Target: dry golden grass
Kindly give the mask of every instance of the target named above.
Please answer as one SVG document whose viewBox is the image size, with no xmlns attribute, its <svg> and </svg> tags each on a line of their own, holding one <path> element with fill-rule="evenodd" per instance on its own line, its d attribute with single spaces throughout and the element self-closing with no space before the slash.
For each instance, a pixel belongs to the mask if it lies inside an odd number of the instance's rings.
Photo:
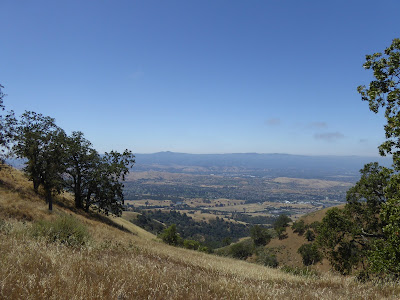
<svg viewBox="0 0 400 300">
<path fill-rule="evenodd" d="M 284 273 L 277 269 L 272 269 L 250 263 L 169 246 L 160 242 L 152 235 L 121 218 L 110 219 L 126 230 L 122 231 L 105 223 L 105 218 L 97 218 L 92 214 L 77 214 L 68 204 L 70 200 L 63 198 L 58 200 L 63 206 L 55 205 L 55 211 L 51 214 L 46 211 L 42 198 L 30 192 L 29 184 L 22 178 L 18 178 L 11 190 L 3 184 L 0 191 L 1 209 L 8 209 L 7 205 L 15 205 L 16 211 L 9 210 L 2 212 L 0 230 L 0 299 L 336 299 L 397 299 L 400 292 L 400 287 L 396 284 L 362 284 L 349 277 L 341 277 L 326 273 L 320 277 L 305 278 Z M 56 243 L 48 243 L 41 239 L 34 238 L 29 234 L 31 223 L 23 220 L 25 214 L 33 221 L 43 218 L 53 218 L 60 214 L 67 214 L 73 215 L 88 227 L 92 236 L 92 241 L 86 246 L 79 248 L 72 248 Z M 14 189 L 23 182 L 19 191 Z M 3 172 L 0 179 L 4 181 Z M 19 215 L 18 208 L 22 209 Z"/>
<path fill-rule="evenodd" d="M 349 187 L 353 186 L 352 185 L 352 184 L 347 182 L 333 181 L 314 179 L 306 179 L 294 178 L 282 177 L 278 177 L 271 181 L 278 183 L 282 183 L 286 184 L 290 183 L 296 185 L 307 187 L 315 189 L 316 188 L 328 188 L 340 186 Z"/>
</svg>

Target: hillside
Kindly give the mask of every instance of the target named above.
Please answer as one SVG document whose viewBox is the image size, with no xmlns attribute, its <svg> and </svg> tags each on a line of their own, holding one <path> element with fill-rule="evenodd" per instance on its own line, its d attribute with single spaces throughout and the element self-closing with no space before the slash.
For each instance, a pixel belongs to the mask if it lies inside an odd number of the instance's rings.
<svg viewBox="0 0 400 300">
<path fill-rule="evenodd" d="M 53 212 L 49 213 L 42 197 L 34 194 L 30 184 L 21 172 L 8 168 L 3 168 L 0 173 L 0 299 L 278 299 L 396 299 L 400 292 L 400 287 L 395 284 L 361 284 L 352 277 L 340 277 L 327 272 L 318 276 L 308 277 L 295 276 L 281 271 L 245 262 L 169 246 L 160 242 L 152 235 L 121 218 L 109 218 L 92 213 L 88 214 L 74 209 L 70 195 L 57 196 Z M 54 221 L 63 216 L 69 216 L 82 226 L 86 227 L 90 238 L 86 243 L 80 246 L 67 246 L 63 243 L 38 237 L 31 233 L 40 220 Z"/>
<path fill-rule="evenodd" d="M 287 234 L 287 238 L 281 240 L 277 238 L 271 240 L 271 242 L 265 247 L 271 249 L 275 253 L 280 264 L 285 265 L 296 267 L 302 267 L 303 265 L 301 255 L 297 251 L 300 246 L 306 243 L 308 243 L 305 237 L 305 234 L 301 235 L 292 231 L 294 230 L 289 226 L 286 230 Z M 306 215 L 300 218 L 299 220 L 304 220 L 305 225 L 309 225 L 316 221 L 321 222 L 326 212 L 329 208 L 324 208 L 326 209 L 319 210 Z M 317 270 L 322 272 L 326 272 L 330 270 L 330 266 L 328 261 L 325 259 L 321 262 L 312 267 Z M 338 206 L 339 207 L 343 207 L 345 204 Z"/>
</svg>

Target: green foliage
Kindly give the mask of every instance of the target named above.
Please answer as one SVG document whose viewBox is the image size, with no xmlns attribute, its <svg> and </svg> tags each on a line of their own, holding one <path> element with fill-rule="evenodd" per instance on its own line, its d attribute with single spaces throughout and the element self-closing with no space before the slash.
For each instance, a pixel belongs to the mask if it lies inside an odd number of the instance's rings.
<svg viewBox="0 0 400 300">
<path fill-rule="evenodd" d="M 135 162 L 133 154 L 126 149 L 122 154 L 114 151 L 101 156 L 91 147 L 91 143 L 83 137 L 83 132 L 73 132 L 69 138 L 63 130 L 56 125 L 54 119 L 34 112 L 24 112 L 16 128 L 14 152 L 18 157 L 28 159 L 24 169 L 33 183 L 34 191 L 38 192 L 39 186 L 43 186 L 46 194 L 46 199 L 49 204 L 49 209 L 52 210 L 52 195 L 60 192 L 65 188 L 74 194 L 76 208 L 82 208 L 85 202 L 85 208 L 88 212 L 90 206 L 103 213 L 121 215 L 124 200 L 123 193 L 123 183 L 126 175 Z"/>
<path fill-rule="evenodd" d="M 315 239 L 315 234 L 312 230 L 308 229 L 305 234 L 305 239 L 306 237 L 307 241 L 314 241 Z"/>
<path fill-rule="evenodd" d="M 229 247 L 229 255 L 235 258 L 244 260 L 253 254 L 253 245 L 251 241 L 250 240 L 246 240 L 232 245 Z"/>
<path fill-rule="evenodd" d="M 160 235 L 160 237 L 163 241 L 164 242 L 170 245 L 177 246 L 181 244 L 182 244 L 182 239 L 177 232 L 176 226 L 177 225 L 173 224 L 172 225 L 165 229 L 164 230 Z"/>
<path fill-rule="evenodd" d="M 66 149 L 67 155 L 66 160 L 65 185 L 66 189 L 74 194 L 75 204 L 75 208 L 83 208 L 84 200 L 86 203 L 86 208 L 88 211 L 90 204 L 91 196 L 94 191 L 90 188 L 93 186 L 94 176 L 97 172 L 100 161 L 100 157 L 96 150 L 93 149 L 91 143 L 85 139 L 82 132 L 73 132 L 72 135 L 66 138 Z"/>
<path fill-rule="evenodd" d="M 186 214 L 178 211 L 174 211 L 166 212 L 161 210 L 147 211 L 144 210 L 140 212 L 147 217 L 165 224 L 169 226 L 173 224 L 177 224 L 177 231 L 182 238 L 200 241 L 204 245 L 212 249 L 218 248 L 227 245 L 223 243 L 225 238 L 227 238 L 226 243 L 230 238 L 232 242 L 236 241 L 241 237 L 249 236 L 249 230 L 246 225 L 226 221 L 222 218 L 217 217 L 214 219 L 210 219 L 208 222 L 204 221 L 198 222 Z"/>
<path fill-rule="evenodd" d="M 369 253 L 369 257 L 371 264 L 371 270 L 381 276 L 387 276 L 395 278 L 400 277 L 400 199 L 398 195 L 396 198 L 391 198 L 382 206 L 381 217 L 384 223 L 383 230 L 384 238 L 378 239 L 374 241 L 371 251 Z"/>
<path fill-rule="evenodd" d="M 201 246 L 200 242 L 193 240 L 184 240 L 183 243 L 183 247 L 187 249 L 196 250 L 198 250 Z"/>
<path fill-rule="evenodd" d="M 138 217 L 129 221 L 132 222 L 132 223 L 154 234 L 159 234 L 164 229 L 164 225 L 161 223 L 157 221 L 152 219 L 144 214 L 143 215 L 142 213 L 137 216 Z"/>
<path fill-rule="evenodd" d="M 208 254 L 213 253 L 214 253 L 213 250 L 206 246 L 200 246 L 197 250 L 201 252 L 208 253 Z"/>
<path fill-rule="evenodd" d="M 308 243 L 310 244 L 303 244 L 297 251 L 302 257 L 303 264 L 306 266 L 313 265 L 321 261 L 323 257 L 321 253 L 319 251 L 316 244 L 312 243 Z"/>
<path fill-rule="evenodd" d="M 230 237 L 225 237 L 222 242 L 223 246 L 227 246 L 231 244 L 232 242 L 232 238 Z"/>
<path fill-rule="evenodd" d="M 256 252 L 257 256 L 257 260 L 256 258 L 257 263 L 261 264 L 262 265 L 274 268 L 278 267 L 279 264 L 275 254 L 273 253 L 272 253 L 263 247 L 260 247 Z"/>
<path fill-rule="evenodd" d="M 8 151 L 10 150 L 11 144 L 14 138 L 16 121 L 13 111 L 5 112 L 4 99 L 5 95 L 2 90 L 5 87 L 0 84 L 0 163 L 4 163 L 4 159 L 5 159 Z M 1 164 L 0 167 L 1 169 Z"/>
<path fill-rule="evenodd" d="M 83 246 L 88 243 L 90 239 L 90 235 L 86 226 L 80 222 L 72 216 L 64 215 L 52 221 L 48 221 L 44 220 L 34 223 L 32 229 L 32 235 L 35 237 L 43 237 L 49 242 L 56 242 L 64 244 L 68 246 Z"/>
<path fill-rule="evenodd" d="M 164 242 L 170 245 L 175 246 L 182 247 L 187 249 L 196 250 L 202 252 L 208 253 L 212 253 L 212 250 L 206 246 L 202 245 L 200 242 L 193 240 L 186 240 L 181 238 L 181 237 L 177 231 L 177 225 L 173 224 L 167 228 L 165 228 L 161 234 L 159 236 L 163 241 Z"/>
<path fill-rule="evenodd" d="M 366 70 L 372 70 L 375 78 L 370 83 L 368 87 L 362 85 L 358 87 L 358 91 L 361 95 L 363 101 L 368 101 L 370 110 L 377 113 L 381 107 L 385 109 L 385 115 L 387 122 L 385 126 L 386 140 L 379 148 L 380 155 L 393 154 L 393 161 L 397 170 L 400 166 L 400 120 L 398 111 L 400 100 L 400 79 L 399 75 L 400 69 L 400 39 L 396 38 L 389 47 L 384 50 L 384 53 L 375 53 L 371 55 L 366 55 L 366 61 L 363 66 Z"/>
<path fill-rule="evenodd" d="M 300 236 L 303 235 L 306 229 L 306 227 L 304 221 L 305 220 L 301 220 L 294 222 L 292 226 L 293 232 L 295 232 L 299 234 Z"/>
<path fill-rule="evenodd" d="M 316 221 L 315 221 L 308 226 L 308 227 L 314 230 L 314 232 L 318 232 L 318 229 L 321 224 L 320 222 Z"/>
<path fill-rule="evenodd" d="M 122 153 L 112 151 L 104 154 L 98 167 L 92 182 L 94 190 L 94 195 L 92 202 L 97 210 L 103 213 L 107 214 L 111 213 L 120 216 L 123 210 L 124 198 L 123 192 L 125 177 L 129 172 L 129 168 L 133 167 L 135 161 L 133 153 L 127 149 Z"/>
<path fill-rule="evenodd" d="M 394 190 L 388 186 L 392 172 L 392 170 L 380 166 L 376 163 L 371 163 L 364 166 L 361 171 L 361 179 L 347 192 L 347 204 L 343 210 L 336 208 L 329 210 L 323 220 L 319 227 L 317 241 L 325 255 L 335 269 L 343 274 L 351 274 L 354 269 L 361 269 L 365 270 L 369 268 L 367 257 L 372 245 L 376 239 L 383 237 L 382 227 L 384 226 L 382 220 L 379 216 L 382 206 L 386 201 L 387 194 Z"/>
<path fill-rule="evenodd" d="M 341 210 L 337 208 L 333 208 L 328 210 L 319 229 L 319 234 L 317 238 L 317 242 L 323 252 L 325 257 L 329 260 L 333 268 L 343 274 L 352 274 L 353 268 L 357 268 L 360 264 L 364 265 L 366 250 L 361 245 L 362 241 L 358 242 L 355 238 L 361 238 L 361 236 L 355 236 L 357 223 L 356 225 L 346 210 Z"/>
<path fill-rule="evenodd" d="M 279 240 L 280 240 L 284 239 L 288 237 L 288 235 L 286 231 L 286 227 L 278 227 L 276 228 L 275 229 L 275 230 L 278 236 Z"/>
<path fill-rule="evenodd" d="M 292 222 L 292 219 L 286 215 L 284 214 L 283 214 L 279 216 L 274 223 L 273 226 L 275 229 L 280 227 L 285 228 L 289 226 L 289 222 Z"/>
<path fill-rule="evenodd" d="M 24 170 L 32 181 L 35 192 L 38 192 L 39 185 L 42 185 L 45 191 L 46 200 L 49 204 L 49 210 L 52 210 L 52 197 L 53 193 L 61 193 L 63 186 L 63 174 L 65 170 L 65 134 L 63 130 L 56 125 L 54 119 L 34 112 L 25 112 L 21 117 L 21 119 L 16 129 L 15 139 L 16 143 L 13 147 L 14 153 L 19 157 L 28 159 Z"/>
<path fill-rule="evenodd" d="M 0 84 L 0 109 L 2 110 L 6 109 L 4 107 L 4 103 L 3 103 L 5 95 L 2 90 L 5 87 Z"/>
<path fill-rule="evenodd" d="M 250 230 L 250 234 L 255 246 L 265 246 L 271 239 L 272 238 L 267 229 L 262 227 L 258 225 L 254 225 Z"/>
<path fill-rule="evenodd" d="M 356 213 L 356 221 L 361 222 L 361 234 L 367 242 L 363 246 L 369 256 L 369 269 L 380 276 L 387 276 L 396 278 L 400 277 L 400 253 L 399 248 L 400 244 L 399 233 L 399 203 L 400 195 L 399 191 L 400 151 L 400 62 L 400 39 L 396 38 L 389 47 L 385 49 L 383 53 L 375 53 L 371 55 L 366 55 L 366 61 L 363 65 L 365 69 L 373 71 L 374 80 L 371 81 L 368 87 L 362 85 L 358 87 L 358 91 L 364 101 L 368 101 L 370 110 L 377 114 L 380 108 L 385 108 L 385 117 L 387 122 L 384 127 L 386 140 L 379 146 L 380 155 L 392 155 L 394 171 L 381 168 L 376 177 L 370 177 L 369 185 L 364 184 L 364 192 L 371 197 L 364 197 L 367 203 L 363 205 L 359 203 L 349 203 L 350 210 Z M 363 184 L 361 179 L 359 184 Z"/>
</svg>

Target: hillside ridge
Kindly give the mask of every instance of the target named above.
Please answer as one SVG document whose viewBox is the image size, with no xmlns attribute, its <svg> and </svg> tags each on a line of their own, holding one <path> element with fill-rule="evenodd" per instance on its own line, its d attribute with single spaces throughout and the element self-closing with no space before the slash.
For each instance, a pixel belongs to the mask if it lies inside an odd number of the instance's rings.
<svg viewBox="0 0 400 300">
<path fill-rule="evenodd" d="M 165 245 L 158 240 L 154 236 L 119 218 L 107 218 L 92 213 L 88 214 L 74 210 L 71 197 L 67 193 L 56 197 L 52 214 L 47 209 L 43 197 L 34 194 L 30 183 L 22 172 L 7 167 L 0 170 L 0 265 L 0 298 L 9 299 L 27 298 L 32 299 L 83 299 L 259 299 L 326 299 L 353 299 L 358 298 L 381 299 L 394 299 L 400 292 L 400 288 L 395 285 L 376 286 L 371 283 L 362 284 L 349 277 L 341 277 L 327 272 L 314 277 L 295 276 L 281 271 L 246 262 Z M 72 247 L 58 242 L 34 237 L 30 230 L 43 220 L 53 221 L 64 215 L 71 216 L 88 229 L 90 240 L 87 244 L 77 247 Z M 105 221 L 111 219 L 112 223 Z"/>
</svg>

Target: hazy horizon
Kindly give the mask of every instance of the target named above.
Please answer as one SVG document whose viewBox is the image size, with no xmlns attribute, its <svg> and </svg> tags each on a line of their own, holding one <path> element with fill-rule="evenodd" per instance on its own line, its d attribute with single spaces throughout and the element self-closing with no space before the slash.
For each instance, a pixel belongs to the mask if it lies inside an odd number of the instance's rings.
<svg viewBox="0 0 400 300">
<path fill-rule="evenodd" d="M 270 152 L 272 153 L 250 152 L 232 152 L 216 153 L 218 152 L 212 153 L 199 153 L 181 152 L 177 151 L 161 150 L 162 151 L 150 152 L 139 152 L 133 154 L 138 155 L 147 155 L 164 153 L 179 154 L 200 155 L 220 155 L 241 154 L 246 154 L 267 155 L 282 155 L 303 156 L 327 156 L 348 157 L 352 157 L 352 156 L 356 157 L 377 158 L 381 158 L 385 159 L 386 158 L 390 159 L 390 156 L 370 155 L 356 155 L 358 154 L 353 155 L 347 154 L 349 155 L 321 154 L 306 154 L 286 153 L 282 152 L 280 153 L 274 152 L 276 153 Z"/>
</svg>

